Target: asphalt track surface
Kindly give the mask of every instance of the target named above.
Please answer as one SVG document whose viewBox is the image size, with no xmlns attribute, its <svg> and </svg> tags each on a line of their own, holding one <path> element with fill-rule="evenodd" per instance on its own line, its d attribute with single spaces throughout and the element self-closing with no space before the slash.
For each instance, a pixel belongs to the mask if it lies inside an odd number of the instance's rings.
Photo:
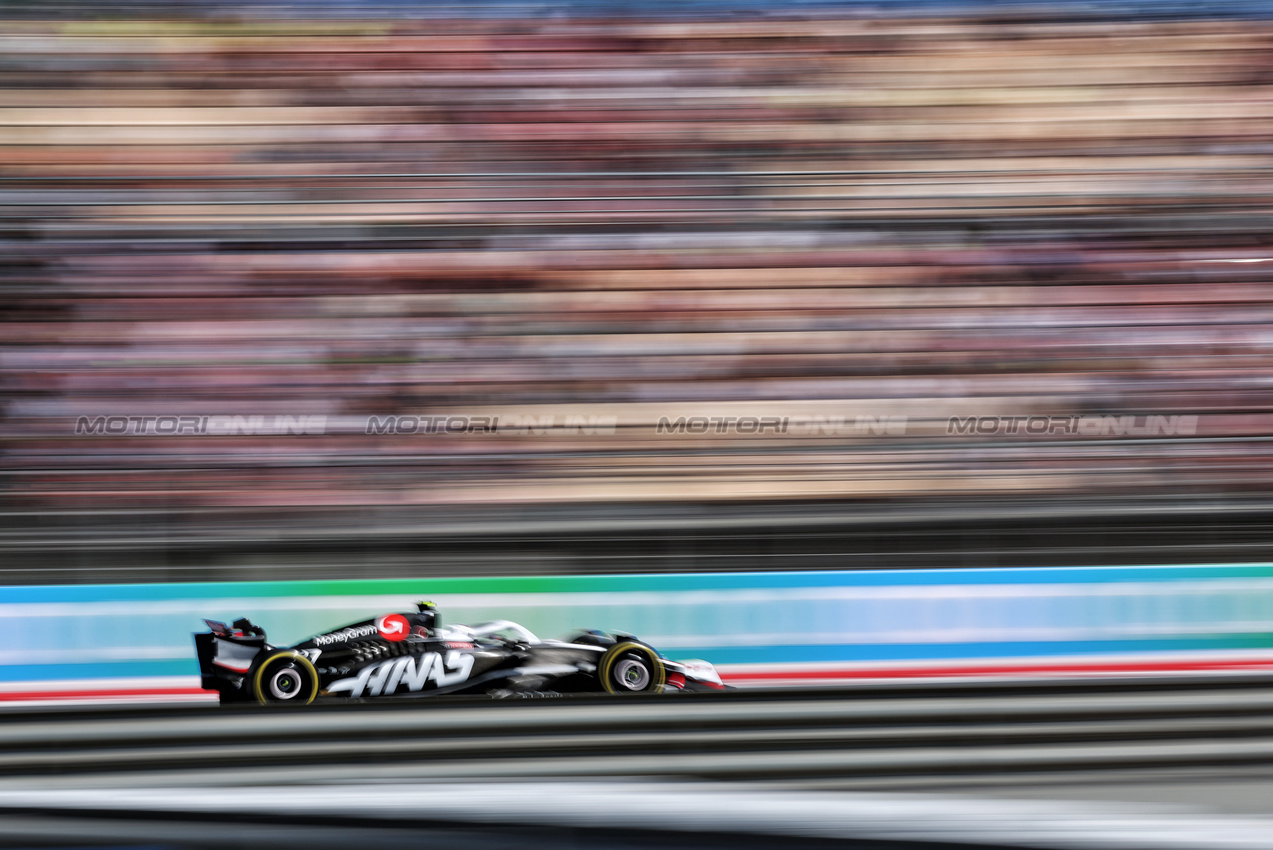
<svg viewBox="0 0 1273 850">
<path fill-rule="evenodd" d="M 379 843 L 462 845 L 466 848 L 615 847 L 1273 847 L 1273 676 L 1248 675 L 1186 679 L 869 686 L 800 692 L 760 690 L 637 698 L 400 701 L 276 710 L 203 706 L 13 709 L 0 716 L 0 844 L 7 846 L 79 846 L 128 843 L 178 847 L 321 846 Z"/>
</svg>

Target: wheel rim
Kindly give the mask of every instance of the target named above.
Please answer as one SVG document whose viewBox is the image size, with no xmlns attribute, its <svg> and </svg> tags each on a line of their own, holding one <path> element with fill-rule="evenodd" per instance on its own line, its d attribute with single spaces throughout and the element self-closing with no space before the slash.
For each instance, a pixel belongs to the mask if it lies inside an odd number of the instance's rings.
<svg viewBox="0 0 1273 850">
<path fill-rule="evenodd" d="M 651 673 L 647 666 L 640 660 L 633 658 L 627 658 L 620 661 L 615 668 L 615 678 L 618 684 L 626 690 L 639 691 L 646 689 L 649 685 L 651 680 Z"/>
<path fill-rule="evenodd" d="M 284 650 L 268 657 L 257 668 L 252 681 L 252 694 L 260 705 L 308 705 L 317 697 L 319 677 L 311 662 L 304 656 L 292 650 Z"/>
<path fill-rule="evenodd" d="M 269 682 L 269 690 L 274 697 L 281 700 L 290 700 L 301 694 L 302 679 L 296 668 L 288 667 L 274 673 Z"/>
</svg>

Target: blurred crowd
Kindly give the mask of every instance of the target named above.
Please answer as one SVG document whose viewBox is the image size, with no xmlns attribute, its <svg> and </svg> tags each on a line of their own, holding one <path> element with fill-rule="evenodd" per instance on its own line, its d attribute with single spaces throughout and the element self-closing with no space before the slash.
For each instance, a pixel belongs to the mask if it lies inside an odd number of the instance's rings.
<svg viewBox="0 0 1273 850">
<path fill-rule="evenodd" d="M 0 35 L 0 502 L 11 508 L 345 505 L 915 497 L 931 495 L 1222 493 L 1267 492 L 1273 467 L 1273 244 L 1273 26 L 1263 21 L 999 21 L 968 17 L 658 19 L 12 20 Z M 77 420 L 104 416 L 321 417 L 310 434 L 76 433 Z M 951 431 L 951 417 L 1131 417 L 1128 433 Z M 363 423 L 393 416 L 497 417 L 524 425 L 501 432 L 377 433 Z M 692 417 L 831 422 L 802 432 L 662 429 L 658 423 Z M 1153 417 L 1196 417 L 1196 427 L 1142 428 Z"/>
</svg>

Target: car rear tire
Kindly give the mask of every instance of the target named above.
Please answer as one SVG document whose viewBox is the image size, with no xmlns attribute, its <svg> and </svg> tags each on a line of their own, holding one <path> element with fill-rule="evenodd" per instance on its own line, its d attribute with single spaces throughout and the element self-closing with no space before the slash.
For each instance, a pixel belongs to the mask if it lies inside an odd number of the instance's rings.
<svg viewBox="0 0 1273 850">
<path fill-rule="evenodd" d="M 627 640 L 610 647 L 601 657 L 597 670 L 602 688 L 609 694 L 627 694 L 656 691 L 660 690 L 666 681 L 666 668 L 658 654 L 648 645 Z"/>
<path fill-rule="evenodd" d="M 274 654 L 259 665 L 253 677 L 253 694 L 259 704 L 270 706 L 296 706 L 311 704 L 318 693 L 318 676 L 313 664 L 301 654 L 289 651 Z"/>
</svg>

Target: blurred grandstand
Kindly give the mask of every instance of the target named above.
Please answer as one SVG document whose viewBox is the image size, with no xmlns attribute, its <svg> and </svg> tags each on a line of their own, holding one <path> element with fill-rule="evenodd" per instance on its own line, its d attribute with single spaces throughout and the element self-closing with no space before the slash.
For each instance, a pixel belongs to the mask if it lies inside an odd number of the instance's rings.
<svg viewBox="0 0 1273 850">
<path fill-rule="evenodd" d="M 196 3 L 161 21 L 157 3 L 102 19 L 72 5 L 7 3 L 0 53 L 0 388 L 0 544 L 5 582 L 394 574 L 740 569 L 1272 559 L 1273 249 L 1273 28 L 1240 3 L 1211 9 L 1231 17 L 1173 16 L 1172 7 L 880 4 L 875 6 L 702 4 L 482 4 L 462 18 L 451 7 L 383 3 L 280 6 Z M 152 433 L 158 417 L 236 417 L 268 423 L 253 433 Z M 394 433 L 365 424 L 402 416 L 520 423 L 505 429 Z M 142 431 L 75 433 L 79 420 L 152 416 Z M 319 417 L 308 434 L 266 433 L 275 417 Z M 727 419 L 787 424 L 749 430 L 713 424 Z M 705 430 L 658 426 L 698 418 L 714 423 Z"/>
</svg>

